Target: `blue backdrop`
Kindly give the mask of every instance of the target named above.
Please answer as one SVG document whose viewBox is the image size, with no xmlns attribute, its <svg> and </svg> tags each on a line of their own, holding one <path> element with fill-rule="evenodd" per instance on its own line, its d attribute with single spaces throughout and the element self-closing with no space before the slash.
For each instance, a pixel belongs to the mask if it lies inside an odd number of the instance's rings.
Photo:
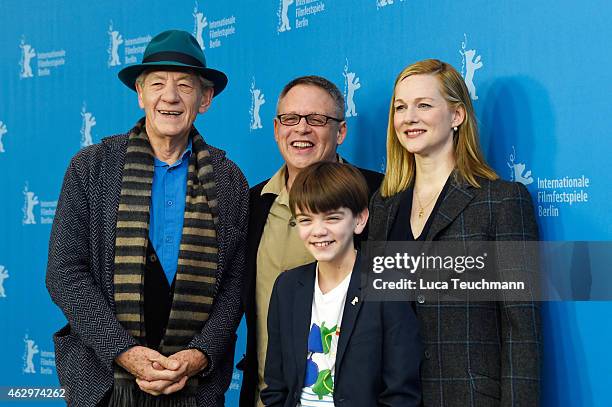
<svg viewBox="0 0 612 407">
<path fill-rule="evenodd" d="M 71 157 L 83 146 L 98 142 L 103 137 L 128 130 L 141 115 L 135 94 L 115 78 L 120 68 L 140 60 L 148 40 L 163 29 L 176 28 L 193 32 L 204 47 L 209 65 L 227 72 L 230 86 L 195 123 L 208 142 L 225 150 L 244 172 L 252 185 L 272 175 L 283 162 L 274 144 L 272 122 L 278 93 L 286 82 L 299 75 L 318 74 L 333 80 L 346 95 L 349 135 L 339 151 L 350 161 L 375 170 L 384 171 L 387 114 L 394 78 L 406 64 L 432 56 L 453 64 L 465 76 L 480 121 L 484 153 L 503 178 L 524 182 L 532 194 L 543 240 L 611 240 L 612 218 L 609 211 L 611 176 L 609 126 L 612 110 L 609 100 L 612 59 L 610 50 L 612 3 L 602 0 L 576 2 L 568 0 L 495 2 L 480 0 L 437 2 L 406 0 L 296 0 L 173 1 L 89 2 L 68 0 L 20 1 L 0 0 L 0 45 L 2 50 L 0 72 L 0 268 L 0 386 L 57 386 L 51 333 L 66 323 L 61 313 L 51 302 L 44 286 L 48 239 L 64 172 Z M 560 302 L 545 304 L 543 316 L 545 327 L 543 406 L 605 406 L 612 400 L 611 304 L 603 302 Z M 226 404 L 236 405 L 241 376 L 236 371 Z M 244 352 L 244 332 L 241 326 L 237 357 Z M 588 299 L 590 285 L 580 287 Z"/>
</svg>

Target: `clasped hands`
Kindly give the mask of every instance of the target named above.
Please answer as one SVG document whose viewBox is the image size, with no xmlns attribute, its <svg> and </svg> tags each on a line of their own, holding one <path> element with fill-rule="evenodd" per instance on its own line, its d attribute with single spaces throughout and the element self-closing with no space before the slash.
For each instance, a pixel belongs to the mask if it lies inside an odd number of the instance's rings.
<svg viewBox="0 0 612 407">
<path fill-rule="evenodd" d="M 141 390 L 155 396 L 163 394 L 167 395 L 181 390 L 185 385 L 189 377 L 193 376 L 208 366 L 208 360 L 205 354 L 196 349 L 186 349 L 167 357 L 152 349 L 142 346 L 134 346 L 117 357 L 116 362 L 136 378 L 136 382 Z"/>
</svg>

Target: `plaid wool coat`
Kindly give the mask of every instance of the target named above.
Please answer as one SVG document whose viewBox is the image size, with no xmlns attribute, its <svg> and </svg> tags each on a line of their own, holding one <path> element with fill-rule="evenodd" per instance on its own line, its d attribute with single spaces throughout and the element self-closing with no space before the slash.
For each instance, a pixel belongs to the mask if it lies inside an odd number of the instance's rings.
<svg viewBox="0 0 612 407">
<path fill-rule="evenodd" d="M 539 405 L 541 354 L 541 324 L 539 306 L 536 302 L 485 302 L 441 303 L 424 292 L 416 292 L 416 309 L 424 345 L 424 360 L 421 370 L 424 407 L 458 407 L 503 406 L 530 407 Z M 498 180 L 492 181 L 479 178 L 480 189 L 453 178 L 426 235 L 426 241 L 538 241 L 537 226 L 529 193 L 522 184 Z M 388 239 L 397 216 L 402 192 L 384 199 L 378 190 L 370 202 L 369 241 L 383 241 Z"/>
</svg>

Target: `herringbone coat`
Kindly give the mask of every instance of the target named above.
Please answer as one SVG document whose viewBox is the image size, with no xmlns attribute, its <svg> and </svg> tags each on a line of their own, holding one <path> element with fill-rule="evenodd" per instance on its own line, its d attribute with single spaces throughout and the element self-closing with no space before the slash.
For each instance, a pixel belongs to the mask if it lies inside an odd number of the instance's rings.
<svg viewBox="0 0 612 407">
<path fill-rule="evenodd" d="M 50 239 L 46 284 L 53 301 L 59 306 L 69 323 L 54 335 L 57 370 L 61 385 L 67 388 L 69 405 L 89 407 L 96 405 L 113 386 L 113 361 L 120 353 L 137 343 L 119 323 L 114 314 L 115 310 L 113 278 L 116 222 L 128 136 L 125 134 L 104 139 L 101 143 L 83 149 L 72 160 L 65 176 Z M 241 170 L 220 150 L 209 146 L 217 191 L 219 214 L 217 237 L 219 249 L 217 280 L 213 309 L 200 334 L 195 336 L 188 347 L 202 350 L 209 358 L 209 367 L 201 376 L 197 397 L 199 406 L 223 406 L 223 396 L 231 380 L 237 327 L 241 316 L 240 301 L 241 285 L 245 262 L 246 232 L 248 213 L 248 186 Z"/>
<path fill-rule="evenodd" d="M 423 292 L 417 294 L 416 309 L 425 349 L 421 375 L 423 389 L 423 403 L 425 407 L 469 407 L 492 406 L 535 407 L 539 405 L 541 354 L 541 324 L 539 306 L 533 302 L 490 302 L 440 303 Z M 537 227 L 530 195 L 522 184 L 478 179 L 482 188 L 476 188 L 453 178 L 426 237 L 427 241 L 533 241 L 538 239 Z M 398 214 L 402 192 L 384 199 L 378 190 L 370 202 L 369 241 L 387 241 Z"/>
</svg>

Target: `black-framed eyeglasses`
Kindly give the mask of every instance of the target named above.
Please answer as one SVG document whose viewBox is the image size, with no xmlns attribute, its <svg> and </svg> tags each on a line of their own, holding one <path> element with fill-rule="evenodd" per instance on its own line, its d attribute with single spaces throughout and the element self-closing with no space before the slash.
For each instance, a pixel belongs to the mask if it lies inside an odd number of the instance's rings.
<svg viewBox="0 0 612 407">
<path fill-rule="evenodd" d="M 306 122 L 311 126 L 325 126 L 329 120 L 335 121 L 340 123 L 344 121 L 344 119 L 340 119 L 333 117 L 321 114 L 316 113 L 305 115 L 301 115 L 292 113 L 283 114 L 277 115 L 277 119 L 279 120 L 281 124 L 288 126 L 293 126 L 298 125 L 302 118 L 305 118 Z"/>
</svg>

